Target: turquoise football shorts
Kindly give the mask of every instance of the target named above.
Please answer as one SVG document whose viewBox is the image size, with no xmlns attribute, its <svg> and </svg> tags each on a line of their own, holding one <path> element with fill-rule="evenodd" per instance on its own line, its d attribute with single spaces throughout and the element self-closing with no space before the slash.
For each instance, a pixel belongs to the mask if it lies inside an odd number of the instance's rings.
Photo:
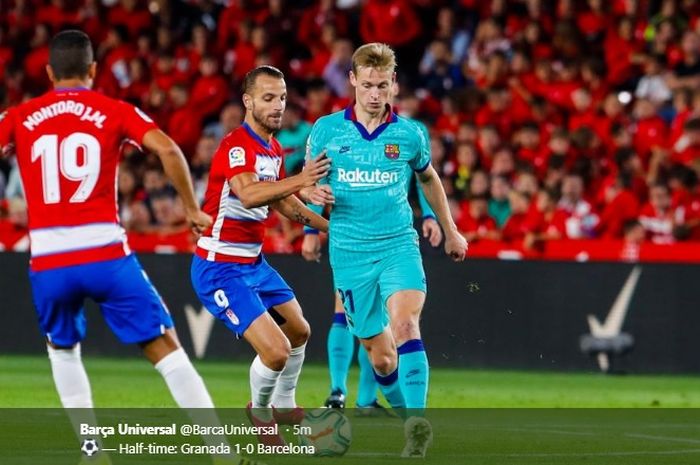
<svg viewBox="0 0 700 465">
<path fill-rule="evenodd" d="M 377 261 L 365 264 L 344 267 L 333 269 L 335 286 L 340 296 L 344 306 L 349 330 L 356 336 L 363 339 L 370 338 L 379 334 L 389 325 L 390 318 L 386 304 L 390 296 L 399 291 L 406 290 L 417 290 L 427 293 L 426 280 L 420 253 L 417 247 L 399 250 Z"/>
</svg>

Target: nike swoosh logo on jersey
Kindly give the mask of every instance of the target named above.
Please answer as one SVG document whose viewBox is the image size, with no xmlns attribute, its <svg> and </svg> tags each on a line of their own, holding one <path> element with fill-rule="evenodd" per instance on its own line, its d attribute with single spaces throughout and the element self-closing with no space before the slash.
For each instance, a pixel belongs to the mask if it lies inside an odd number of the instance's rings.
<svg viewBox="0 0 700 465">
<path fill-rule="evenodd" d="M 339 153 L 344 153 L 349 152 L 351 147 L 349 146 L 343 146 L 339 149 Z"/>
</svg>

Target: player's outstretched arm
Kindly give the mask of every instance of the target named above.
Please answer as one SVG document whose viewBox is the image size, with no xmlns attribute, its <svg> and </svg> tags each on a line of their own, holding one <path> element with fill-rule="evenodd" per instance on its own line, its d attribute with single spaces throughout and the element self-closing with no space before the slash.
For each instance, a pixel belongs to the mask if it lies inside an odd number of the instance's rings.
<svg viewBox="0 0 700 465">
<path fill-rule="evenodd" d="M 270 204 L 296 193 L 305 188 L 314 186 L 318 180 L 326 176 L 330 167 L 330 160 L 323 154 L 315 159 L 309 160 L 305 165 L 301 173 L 278 181 L 258 181 L 256 173 L 246 172 L 238 174 L 230 179 L 231 188 L 245 208 L 253 208 Z"/>
<path fill-rule="evenodd" d="M 278 201 L 270 205 L 273 208 L 289 219 L 321 231 L 328 232 L 328 221 L 324 218 L 311 210 L 302 202 L 297 197 L 292 195 Z"/>
<path fill-rule="evenodd" d="M 465 239 L 459 232 L 450 213 L 445 192 L 441 182 L 437 173 L 431 165 L 426 170 L 418 174 L 419 180 L 421 181 L 424 193 L 428 202 L 434 211 L 441 226 L 445 234 L 445 252 L 455 261 L 461 261 L 465 259 L 467 251 L 468 245 Z"/>
<path fill-rule="evenodd" d="M 160 158 L 165 171 L 181 198 L 183 203 L 188 220 L 193 228 L 200 233 L 204 232 L 212 223 L 212 218 L 201 210 L 196 199 L 187 163 L 181 150 L 177 144 L 160 129 L 152 129 L 145 134 L 142 143 L 144 147 L 153 152 Z"/>
</svg>

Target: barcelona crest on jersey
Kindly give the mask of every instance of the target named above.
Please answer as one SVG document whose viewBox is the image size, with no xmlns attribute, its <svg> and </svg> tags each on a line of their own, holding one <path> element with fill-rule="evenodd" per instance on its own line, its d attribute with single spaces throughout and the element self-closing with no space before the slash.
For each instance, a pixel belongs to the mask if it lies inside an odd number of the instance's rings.
<svg viewBox="0 0 700 465">
<path fill-rule="evenodd" d="M 398 159 L 400 152 L 399 144 L 385 144 L 385 149 L 384 153 L 386 157 L 393 160 Z"/>
</svg>

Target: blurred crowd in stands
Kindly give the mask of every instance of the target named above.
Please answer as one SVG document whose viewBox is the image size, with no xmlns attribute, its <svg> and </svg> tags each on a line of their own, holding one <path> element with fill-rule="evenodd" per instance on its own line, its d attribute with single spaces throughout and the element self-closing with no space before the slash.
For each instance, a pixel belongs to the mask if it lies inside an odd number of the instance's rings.
<svg viewBox="0 0 700 465">
<path fill-rule="evenodd" d="M 351 104 L 352 89 L 347 78 L 353 49 L 364 42 L 383 41 L 396 49 L 399 64 L 396 112 L 424 122 L 430 131 L 433 164 L 442 177 L 459 228 L 470 241 L 501 241 L 524 250 L 537 250 L 551 240 L 600 238 L 663 244 L 700 239 L 700 194 L 697 187 L 700 170 L 700 2 L 687 0 L 67 0 L 0 0 L 0 110 L 47 91 L 49 85 L 45 73 L 50 36 L 63 28 L 77 26 L 93 38 L 99 66 L 95 89 L 138 105 L 178 142 L 188 158 L 199 197 L 203 196 L 210 162 L 221 137 L 241 123 L 240 80 L 256 64 L 274 64 L 286 73 L 289 99 L 284 128 L 277 136 L 286 150 L 286 173 L 298 172 L 303 162 L 305 140 L 315 119 Z M 118 184 L 121 217 L 136 249 L 187 250 L 191 243 L 180 204 L 155 157 L 126 144 Z M 13 160 L 0 161 L 0 241 L 8 249 L 26 247 L 22 190 Z M 268 252 L 291 252 L 300 245 L 301 229 L 273 216 L 269 226 Z"/>
</svg>

